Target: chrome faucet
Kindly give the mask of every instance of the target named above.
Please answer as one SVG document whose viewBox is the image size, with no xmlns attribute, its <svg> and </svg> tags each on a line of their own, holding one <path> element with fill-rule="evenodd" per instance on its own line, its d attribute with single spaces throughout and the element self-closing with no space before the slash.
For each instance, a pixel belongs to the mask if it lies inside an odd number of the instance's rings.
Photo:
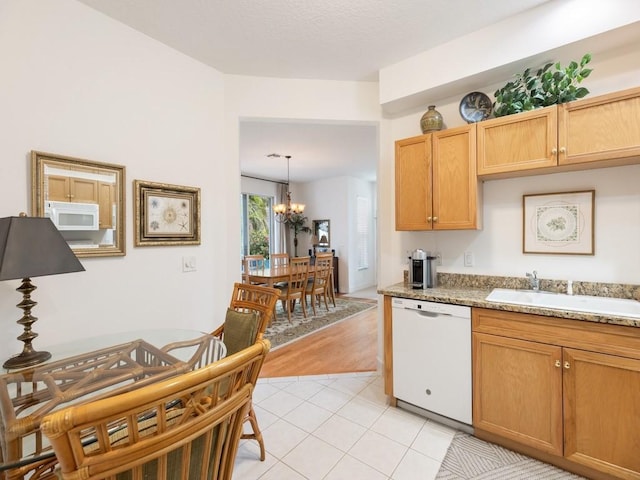
<svg viewBox="0 0 640 480">
<path fill-rule="evenodd" d="M 540 287 L 540 281 L 537 277 L 537 273 L 534 269 L 533 273 L 526 272 L 526 276 L 529 280 L 531 288 L 535 291 L 538 291 Z"/>
</svg>

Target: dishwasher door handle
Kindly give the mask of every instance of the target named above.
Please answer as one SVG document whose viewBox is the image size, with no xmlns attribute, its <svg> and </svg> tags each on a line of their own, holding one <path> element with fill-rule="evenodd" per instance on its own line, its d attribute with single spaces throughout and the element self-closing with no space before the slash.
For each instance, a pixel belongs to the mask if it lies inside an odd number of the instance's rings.
<svg viewBox="0 0 640 480">
<path fill-rule="evenodd" d="M 451 314 L 438 312 L 433 312 L 424 310 L 420 310 L 411 308 L 405 308 L 405 309 L 416 313 L 424 317 L 435 318 L 441 316 L 452 316 Z"/>
</svg>

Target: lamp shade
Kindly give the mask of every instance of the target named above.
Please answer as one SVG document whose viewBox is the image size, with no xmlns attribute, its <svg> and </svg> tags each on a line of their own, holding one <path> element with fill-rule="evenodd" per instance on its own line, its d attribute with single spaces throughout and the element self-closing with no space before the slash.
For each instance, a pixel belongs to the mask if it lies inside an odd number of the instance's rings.
<svg viewBox="0 0 640 480">
<path fill-rule="evenodd" d="M 20 216 L 0 218 L 0 280 L 18 279 L 74 272 L 85 270 L 80 262 L 58 230 L 49 218 Z"/>
</svg>

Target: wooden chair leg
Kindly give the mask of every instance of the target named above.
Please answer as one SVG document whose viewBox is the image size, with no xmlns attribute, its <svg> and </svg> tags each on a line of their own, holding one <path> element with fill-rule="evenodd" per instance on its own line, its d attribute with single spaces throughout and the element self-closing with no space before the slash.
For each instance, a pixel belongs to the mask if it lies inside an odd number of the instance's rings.
<svg viewBox="0 0 640 480">
<path fill-rule="evenodd" d="M 260 460 L 264 462 L 266 455 L 263 437 L 260 429 L 258 425 L 257 420 L 254 409 L 251 403 L 248 415 L 244 421 L 250 423 L 253 432 L 248 434 L 243 433 L 241 437 L 243 439 L 254 439 L 258 442 L 260 449 Z"/>
<path fill-rule="evenodd" d="M 332 302 L 334 307 L 336 306 L 335 300 L 334 281 L 333 275 L 333 271 L 332 271 L 329 278 L 329 283 L 328 287 L 330 294 L 330 298 Z"/>
<path fill-rule="evenodd" d="M 327 291 L 326 287 L 323 294 L 323 298 L 326 310 L 329 311 L 329 308 L 327 300 Z"/>
<path fill-rule="evenodd" d="M 313 315 L 316 316 L 315 296 L 313 293 L 308 297 L 310 298 L 313 311 Z"/>
</svg>

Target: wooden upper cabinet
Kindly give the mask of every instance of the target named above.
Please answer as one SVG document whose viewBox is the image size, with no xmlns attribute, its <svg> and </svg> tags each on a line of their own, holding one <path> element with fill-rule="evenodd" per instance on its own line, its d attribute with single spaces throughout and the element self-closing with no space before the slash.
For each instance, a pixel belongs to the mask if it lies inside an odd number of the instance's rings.
<svg viewBox="0 0 640 480">
<path fill-rule="evenodd" d="M 557 166 L 557 160 L 557 106 L 553 106 L 485 121 L 477 123 L 477 152 L 478 172 L 479 176 L 531 170 Z"/>
<path fill-rule="evenodd" d="M 479 206 L 479 188 L 476 170 L 476 124 L 449 129 L 433 133 L 432 143 L 433 161 L 432 197 L 433 225 L 433 230 L 475 229 L 480 227 L 480 220 L 478 216 Z"/>
<path fill-rule="evenodd" d="M 475 124 L 396 141 L 396 153 L 395 173 L 396 177 L 396 230 L 446 230 L 479 228 L 479 189 L 476 171 L 476 160 L 475 155 L 476 133 Z"/>
<path fill-rule="evenodd" d="M 558 165 L 567 165 L 604 161 L 609 164 L 615 164 L 616 160 L 620 164 L 630 163 L 633 158 L 640 159 L 640 87 L 614 93 L 567 103 L 560 106 L 558 113 L 558 142 L 559 148 Z M 595 166 L 607 166 L 602 164 Z"/>
<path fill-rule="evenodd" d="M 640 87 L 622 91 L 480 122 L 478 126 L 478 176 L 497 178 L 623 165 L 640 162 Z"/>
<path fill-rule="evenodd" d="M 74 177 L 68 177 L 56 175 L 48 175 L 48 200 L 68 202 L 91 203 L 98 203 L 98 185 L 96 180 Z"/>
<path fill-rule="evenodd" d="M 432 164 L 431 134 L 395 141 L 395 189 L 396 230 L 426 230 L 431 229 L 431 224 L 428 219 L 432 217 L 431 180 Z"/>
</svg>

